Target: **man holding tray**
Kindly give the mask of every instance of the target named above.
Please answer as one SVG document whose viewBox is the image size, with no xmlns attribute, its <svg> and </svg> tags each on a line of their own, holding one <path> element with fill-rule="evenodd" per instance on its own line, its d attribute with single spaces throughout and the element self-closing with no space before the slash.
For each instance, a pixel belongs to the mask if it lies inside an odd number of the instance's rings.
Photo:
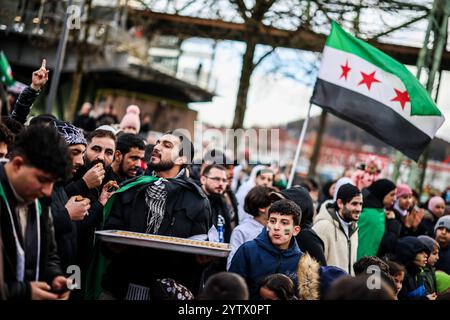
<svg viewBox="0 0 450 320">
<path fill-rule="evenodd" d="M 186 238 L 194 236 L 206 238 L 210 225 L 211 210 L 208 199 L 200 187 L 193 182 L 186 174 L 186 166 L 192 159 L 194 152 L 192 143 L 181 130 L 176 130 L 162 136 L 157 142 L 152 152 L 150 160 L 154 179 L 149 179 L 144 183 L 138 183 L 144 179 L 138 178 L 129 182 L 135 185 L 122 192 L 118 193 L 114 199 L 103 229 L 108 230 L 121 230 Z M 103 278 L 101 299 L 112 299 L 145 300 L 151 299 L 150 291 L 156 280 L 163 278 L 171 278 L 190 289 L 195 295 L 199 288 L 203 267 L 200 257 L 192 254 L 130 246 L 121 246 L 110 244 L 103 244 L 103 254 L 111 260 Z"/>
</svg>

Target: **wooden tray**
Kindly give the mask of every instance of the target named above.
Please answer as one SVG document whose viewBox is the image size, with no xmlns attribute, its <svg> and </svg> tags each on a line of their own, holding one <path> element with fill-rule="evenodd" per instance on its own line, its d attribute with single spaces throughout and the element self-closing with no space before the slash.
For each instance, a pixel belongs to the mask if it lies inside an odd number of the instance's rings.
<svg viewBox="0 0 450 320">
<path fill-rule="evenodd" d="M 97 231 L 96 234 L 102 241 L 129 245 L 146 247 L 167 250 L 220 257 L 227 257 L 231 250 L 230 244 L 223 243 L 203 241 L 167 236 L 149 234 L 133 232 L 117 230 L 104 230 L 102 231 Z"/>
</svg>

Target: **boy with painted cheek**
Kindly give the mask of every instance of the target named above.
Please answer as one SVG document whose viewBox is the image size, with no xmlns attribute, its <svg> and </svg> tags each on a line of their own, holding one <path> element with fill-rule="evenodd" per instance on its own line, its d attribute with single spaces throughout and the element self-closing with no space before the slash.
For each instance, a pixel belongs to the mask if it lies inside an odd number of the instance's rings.
<svg viewBox="0 0 450 320">
<path fill-rule="evenodd" d="M 439 251 L 440 247 L 437 241 L 432 238 L 428 236 L 422 235 L 417 238 L 423 243 L 427 250 L 428 257 L 426 266 L 422 269 L 421 276 L 424 280 L 424 283 L 427 294 L 437 294 L 436 270 L 435 265 L 439 259 Z"/>
<path fill-rule="evenodd" d="M 245 279 L 249 289 L 249 294 L 250 300 L 260 300 L 260 286 L 261 280 L 270 275 L 280 273 L 285 275 L 292 279 L 296 288 L 298 284 L 297 277 L 297 267 L 302 254 L 294 237 L 300 232 L 301 210 L 299 206 L 293 201 L 283 199 L 275 202 L 269 208 L 267 225 L 255 239 L 243 243 L 237 250 L 232 259 L 230 267 L 228 271 L 236 273 L 240 275 Z"/>
<path fill-rule="evenodd" d="M 282 250 L 287 250 L 293 237 L 300 233 L 300 225 L 295 225 L 294 220 L 292 215 L 283 215 L 283 213 L 270 213 L 267 228 L 269 238 L 272 244 L 276 247 Z"/>
</svg>

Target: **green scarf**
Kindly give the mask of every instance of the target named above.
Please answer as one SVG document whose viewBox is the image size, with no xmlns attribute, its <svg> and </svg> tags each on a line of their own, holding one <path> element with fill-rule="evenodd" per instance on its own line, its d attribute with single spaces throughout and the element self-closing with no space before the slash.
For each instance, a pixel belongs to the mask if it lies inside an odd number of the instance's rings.
<svg viewBox="0 0 450 320">
<path fill-rule="evenodd" d="M 364 208 L 362 212 L 358 221 L 358 241 L 357 260 L 365 256 L 376 256 L 383 236 L 385 231 L 385 220 L 386 218 L 384 209 L 378 208 Z"/>
<path fill-rule="evenodd" d="M 105 271 L 110 262 L 111 261 L 103 256 L 100 249 L 100 243 L 96 240 L 94 248 L 94 255 L 88 270 L 85 286 L 86 290 L 85 295 L 86 300 L 96 300 L 102 291 L 101 282 Z M 136 186 L 140 186 L 146 184 L 156 181 L 159 178 L 151 176 L 141 176 L 122 187 L 113 194 L 104 206 L 103 216 L 102 229 L 110 213 L 117 195 L 126 191 Z"/>
</svg>

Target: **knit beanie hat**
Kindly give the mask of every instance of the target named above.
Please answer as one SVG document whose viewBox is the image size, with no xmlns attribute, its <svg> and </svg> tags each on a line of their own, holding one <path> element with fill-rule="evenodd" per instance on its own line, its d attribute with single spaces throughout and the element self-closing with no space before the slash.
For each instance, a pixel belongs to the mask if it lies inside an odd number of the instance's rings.
<svg viewBox="0 0 450 320">
<path fill-rule="evenodd" d="M 408 195 L 412 196 L 413 193 L 412 192 L 411 188 L 406 184 L 398 184 L 397 186 L 396 197 L 398 198 L 404 195 Z"/>
<path fill-rule="evenodd" d="M 372 185 L 368 187 L 368 189 L 373 196 L 381 203 L 383 203 L 384 197 L 390 192 L 396 188 L 396 185 L 391 181 L 387 179 L 380 179 L 376 181 L 375 181 Z"/>
<path fill-rule="evenodd" d="M 56 120 L 52 122 L 59 133 L 64 139 L 69 146 L 78 144 L 82 144 L 87 145 L 87 142 L 81 130 L 70 123 L 62 121 Z"/>
<path fill-rule="evenodd" d="M 340 178 L 336 183 L 335 189 L 333 197 L 333 202 L 336 202 L 337 198 L 337 194 L 341 186 L 345 184 L 354 184 L 350 178 L 344 177 L 342 178 Z"/>
<path fill-rule="evenodd" d="M 131 105 L 127 107 L 126 113 L 122 119 L 121 124 L 120 122 L 120 127 L 123 131 L 124 128 L 131 127 L 135 128 L 138 133 L 140 130 L 140 116 L 139 118 L 140 111 L 139 107 L 136 105 Z"/>
<path fill-rule="evenodd" d="M 436 244 L 439 248 L 439 245 L 437 241 L 430 237 L 425 235 L 422 235 L 417 237 L 426 247 L 427 248 L 427 252 L 429 255 L 432 251 L 433 252 L 434 247 Z"/>
<path fill-rule="evenodd" d="M 423 252 L 427 252 L 428 250 L 426 246 L 417 238 L 412 236 L 405 236 L 407 237 L 400 238 L 397 242 L 395 249 L 395 253 L 398 259 L 402 264 L 407 265 L 411 263 L 415 258 L 418 253 Z"/>
<path fill-rule="evenodd" d="M 445 202 L 443 198 L 439 196 L 435 196 L 431 198 L 428 203 L 428 209 L 431 213 L 432 212 L 434 208 L 437 204 L 441 203 L 445 205 Z"/>
<path fill-rule="evenodd" d="M 444 227 L 445 228 L 449 231 L 450 231 L 450 216 L 449 215 L 439 218 L 439 219 L 436 224 L 434 228 L 435 233 L 437 229 L 440 228 Z"/>
<path fill-rule="evenodd" d="M 320 276 L 320 297 L 324 297 L 326 294 L 329 288 L 335 281 L 341 277 L 346 276 L 349 274 L 342 269 L 338 267 L 334 266 L 321 266 L 319 270 Z"/>
</svg>

